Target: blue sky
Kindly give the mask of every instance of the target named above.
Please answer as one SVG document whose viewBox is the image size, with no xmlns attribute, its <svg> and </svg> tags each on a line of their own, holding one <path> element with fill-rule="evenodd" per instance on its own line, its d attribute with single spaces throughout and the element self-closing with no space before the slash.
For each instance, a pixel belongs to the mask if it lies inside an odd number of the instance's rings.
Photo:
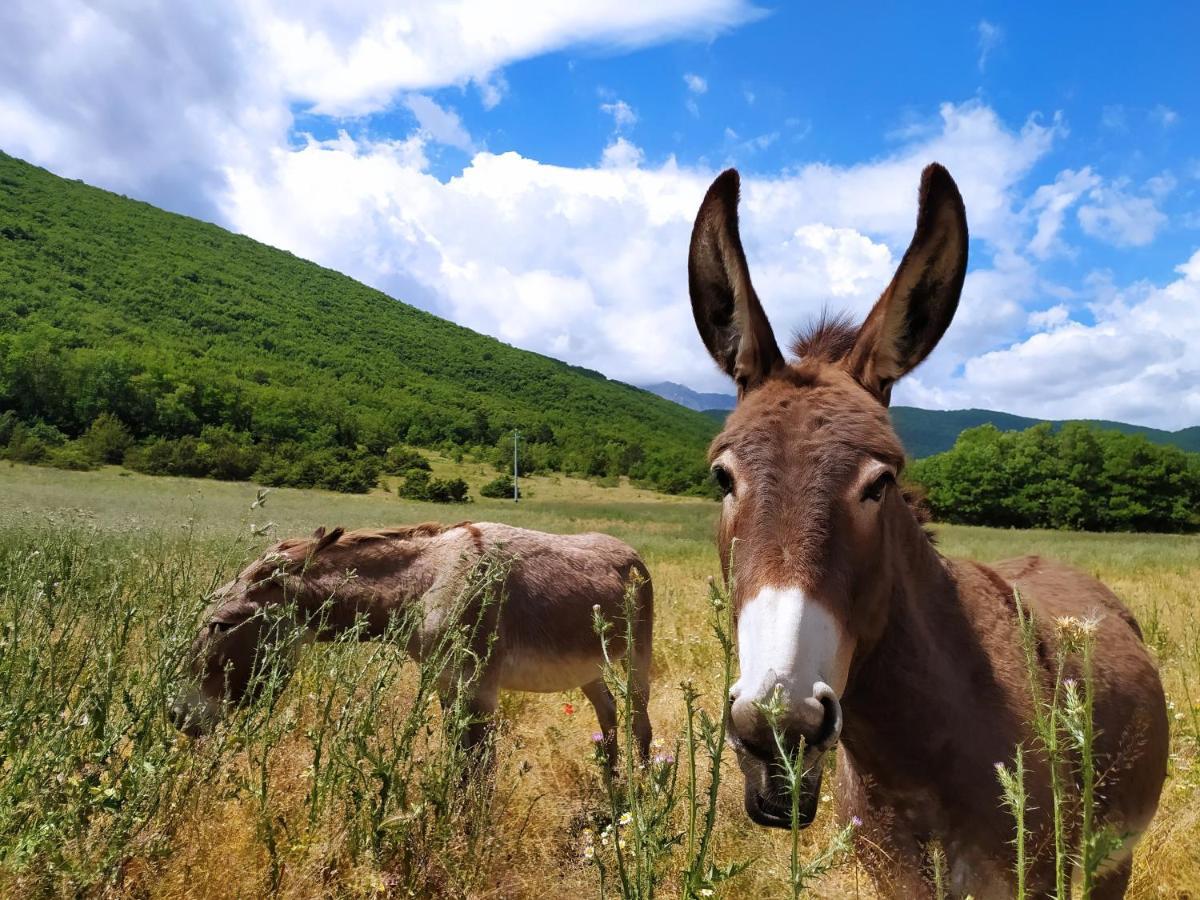
<svg viewBox="0 0 1200 900">
<path fill-rule="evenodd" d="M 667 0 L 625 6 L 582 2 L 479 3 L 273 2 L 150 3 L 109 11 L 72 0 L 20 0 L 0 12 L 11 45 L 0 60 L 0 147 L 58 172 L 210 220 L 321 262 L 479 331 L 634 382 L 676 380 L 705 391 L 729 389 L 704 355 L 690 321 L 684 268 L 689 224 L 709 179 L 730 164 L 744 173 L 742 230 L 756 283 L 781 337 L 827 306 L 862 315 L 885 284 L 911 233 L 919 168 L 935 157 L 949 166 L 963 190 L 972 231 L 971 270 L 957 320 L 937 353 L 897 392 L 897 401 L 932 407 L 984 406 L 1033 415 L 1112 417 L 1172 428 L 1200 423 L 1200 63 L 1194 45 L 1200 7 L 1180 2 L 1131 11 L 1119 5 L 936 4 L 914 13 L 898 4 L 867 7 Z"/>
</svg>

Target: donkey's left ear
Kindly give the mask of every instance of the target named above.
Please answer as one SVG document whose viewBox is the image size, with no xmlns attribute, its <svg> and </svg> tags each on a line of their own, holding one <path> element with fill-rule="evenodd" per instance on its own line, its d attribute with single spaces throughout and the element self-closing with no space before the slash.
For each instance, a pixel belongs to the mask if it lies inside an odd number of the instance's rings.
<svg viewBox="0 0 1200 900">
<path fill-rule="evenodd" d="M 861 326 L 846 365 L 860 382 L 885 404 L 889 404 L 892 385 L 926 358 L 949 326 L 957 307 L 967 268 L 968 234 L 964 205 L 955 183 L 945 168 L 934 162 L 922 172 L 916 231 L 892 281 Z"/>
</svg>

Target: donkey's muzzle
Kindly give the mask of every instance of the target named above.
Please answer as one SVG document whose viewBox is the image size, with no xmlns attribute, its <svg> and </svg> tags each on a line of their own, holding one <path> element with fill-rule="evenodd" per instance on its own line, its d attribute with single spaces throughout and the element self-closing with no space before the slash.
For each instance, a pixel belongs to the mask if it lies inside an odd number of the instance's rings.
<svg viewBox="0 0 1200 900">
<path fill-rule="evenodd" d="M 214 703 L 202 695 L 198 689 L 180 697 L 171 705 L 168 713 L 172 724 L 185 735 L 194 738 L 200 737 L 210 733 L 219 721 L 220 716 Z"/>
<path fill-rule="evenodd" d="M 776 721 L 777 735 L 771 728 L 760 708 L 761 704 L 749 705 L 732 696 L 731 728 L 727 737 L 736 752 L 745 781 L 745 806 L 748 816 L 758 825 L 783 828 L 805 828 L 815 819 L 820 795 L 824 755 L 836 745 L 842 731 L 842 709 L 836 694 L 829 685 L 819 681 L 813 684 L 812 695 L 793 705 Z M 789 778 L 780 745 L 792 761 L 794 781 Z"/>
</svg>

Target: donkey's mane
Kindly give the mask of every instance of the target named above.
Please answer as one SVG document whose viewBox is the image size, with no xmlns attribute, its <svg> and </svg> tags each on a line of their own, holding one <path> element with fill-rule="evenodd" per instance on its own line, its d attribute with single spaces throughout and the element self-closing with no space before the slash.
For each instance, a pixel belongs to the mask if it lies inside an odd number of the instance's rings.
<svg viewBox="0 0 1200 900">
<path fill-rule="evenodd" d="M 468 521 L 450 525 L 434 522 L 427 522 L 419 524 L 375 529 L 358 529 L 347 532 L 340 526 L 327 531 L 322 525 L 310 537 L 286 539 L 278 544 L 261 559 L 259 563 L 265 563 L 278 568 L 281 562 L 284 570 L 292 573 L 332 547 L 349 549 L 380 542 L 410 540 L 420 538 L 434 537 L 451 530 L 472 524 Z"/>
<path fill-rule="evenodd" d="M 792 353 L 803 361 L 820 361 L 834 364 L 848 355 L 853 346 L 859 330 L 847 313 L 832 314 L 826 309 L 802 330 L 798 331 L 793 338 Z"/>
</svg>

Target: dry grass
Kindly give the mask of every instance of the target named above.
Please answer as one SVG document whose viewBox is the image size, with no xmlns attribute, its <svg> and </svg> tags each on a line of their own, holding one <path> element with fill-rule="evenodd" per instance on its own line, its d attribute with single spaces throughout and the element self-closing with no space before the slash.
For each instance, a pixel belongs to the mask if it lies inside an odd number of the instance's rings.
<svg viewBox="0 0 1200 900">
<path fill-rule="evenodd" d="M 658 610 L 651 712 L 657 734 L 670 748 L 685 729 L 681 682 L 691 679 L 703 696 L 700 704 L 716 714 L 720 703 L 720 657 L 707 622 L 706 578 L 718 569 L 711 539 L 715 506 L 705 501 L 668 499 L 627 487 L 604 488 L 567 478 L 530 480 L 531 498 L 519 505 L 491 500 L 456 509 L 407 503 L 382 493 L 361 497 L 286 490 L 271 492 L 265 507 L 251 511 L 252 486 L 176 479 L 153 479 L 116 472 L 72 473 L 8 466 L 0 469 L 0 550 L 29 553 L 31 541 L 48 527 L 68 528 L 92 560 L 108 560 L 109 569 L 91 585 L 111 584 L 113 603 L 142 609 L 168 600 L 144 596 L 147 585 L 177 585 L 177 604 L 261 549 L 267 538 L 251 535 L 250 525 L 273 521 L 280 536 L 336 524 L 352 527 L 439 519 L 493 519 L 553 531 L 605 530 L 640 549 L 654 577 Z M 1174 718 L 1170 776 L 1158 816 L 1137 855 L 1132 897 L 1179 897 L 1200 894 L 1200 769 L 1197 754 L 1200 689 L 1200 618 L 1197 614 L 1200 544 L 1196 538 L 1118 535 L 1102 536 L 940 527 L 942 552 L 991 560 L 1033 551 L 1067 560 L 1102 577 L 1132 606 L 1160 660 Z M 605 805 L 589 738 L 597 726 L 584 696 L 577 692 L 563 695 L 506 695 L 498 779 L 503 796 L 489 840 L 487 869 L 469 892 L 478 897 L 581 897 L 597 895 L 597 871 L 582 858 L 583 830 Z M 269 863 L 261 817 L 246 778 L 252 750 L 234 748 L 208 778 L 199 778 L 159 834 L 141 834 L 124 852 L 118 881 L 100 885 L 94 872 L 46 874 L 44 860 L 33 860 L 34 871 L 4 868 L 13 848 L 0 846 L 0 892 L 66 894 L 91 882 L 86 892 L 163 898 L 257 896 L 267 891 Z M 311 697 L 329 648 L 315 648 L 281 702 L 294 720 L 269 749 L 269 813 L 280 837 L 280 894 L 288 897 L 404 895 L 403 887 L 387 881 L 385 863 L 364 856 L 345 864 L 343 824 L 330 815 L 311 828 L 305 824 L 304 805 L 312 750 L 304 734 L 315 718 Z M 740 777 L 729 753 L 713 853 L 720 864 L 748 860 L 752 865 L 724 887 L 728 897 L 785 897 L 790 851 L 788 835 L 755 827 L 742 813 Z M 815 897 L 872 896 L 865 877 L 851 861 L 816 883 Z M 802 854 L 815 857 L 834 835 L 828 801 L 817 825 L 802 834 Z M 405 715 L 404 680 L 386 700 L 389 715 Z M 164 759 L 198 752 L 186 739 L 173 737 Z M 659 896 L 678 897 L 678 882 L 668 879 Z M 491 473 L 466 471 L 474 483 Z M 0 759 L 0 782 L 10 774 Z"/>
</svg>

